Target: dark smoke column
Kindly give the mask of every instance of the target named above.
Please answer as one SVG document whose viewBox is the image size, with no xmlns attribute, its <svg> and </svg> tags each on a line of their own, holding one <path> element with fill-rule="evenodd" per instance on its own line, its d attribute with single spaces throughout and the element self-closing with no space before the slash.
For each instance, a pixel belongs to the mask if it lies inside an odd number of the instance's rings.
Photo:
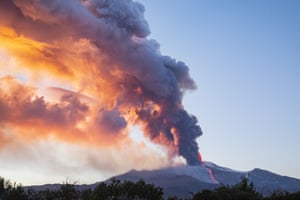
<svg viewBox="0 0 300 200">
<path fill-rule="evenodd" d="M 158 42 L 148 38 L 150 31 L 148 24 L 144 17 L 144 7 L 140 3 L 130 0 L 11 0 L 9 1 L 0 1 L 0 16 L 4 13 L 4 17 L 0 17 L 0 23 L 8 24 L 16 29 L 17 33 L 44 43 L 59 44 L 57 48 L 49 49 L 49 51 L 58 54 L 65 51 L 72 55 L 74 50 L 68 48 L 64 40 L 71 42 L 86 41 L 92 52 L 84 51 L 84 58 L 95 67 L 85 66 L 86 73 L 78 75 L 86 85 L 87 88 L 98 89 L 100 101 L 106 92 L 100 92 L 101 88 L 111 92 L 109 100 L 100 106 L 98 116 L 95 121 L 101 125 L 105 124 L 105 128 L 113 131 L 117 134 L 131 123 L 140 124 L 144 129 L 144 134 L 154 142 L 169 148 L 170 156 L 182 155 L 190 166 L 200 164 L 198 157 L 198 146 L 195 139 L 203 134 L 195 117 L 188 114 L 182 106 L 183 93 L 187 90 L 193 90 L 197 88 L 189 73 L 189 69 L 186 64 L 161 54 Z M 130 122 L 126 121 L 129 110 L 135 112 L 136 118 Z M 76 66 L 68 66 L 60 65 L 56 68 L 66 68 L 72 72 Z M 30 30 L 43 30 L 42 34 Z M 49 39 L 43 36 L 48 32 L 53 34 L 49 34 Z M 10 14 L 15 12 L 15 16 Z"/>
<path fill-rule="evenodd" d="M 164 106 L 161 111 L 143 109 L 137 112 L 139 119 L 143 121 L 146 125 L 145 131 L 150 139 L 155 142 L 163 145 L 169 147 L 171 150 L 175 148 L 175 151 L 180 155 L 184 157 L 188 165 L 197 165 L 201 164 L 201 159 L 200 161 L 198 155 L 199 149 L 196 139 L 203 134 L 200 127 L 198 124 L 197 118 L 188 114 L 185 110 L 176 106 Z M 161 139 L 161 134 L 163 134 L 164 140 Z"/>
<path fill-rule="evenodd" d="M 189 116 L 187 112 L 183 110 L 178 110 L 180 119 L 176 125 L 178 131 L 180 136 L 179 139 L 179 143 L 178 147 L 179 155 L 182 155 L 186 160 L 188 165 L 199 165 L 200 161 L 198 157 L 198 152 L 199 150 L 197 142 L 194 140 L 198 137 L 202 135 L 202 133 L 201 128 L 197 125 L 197 121 L 196 117 L 192 116 Z"/>
</svg>

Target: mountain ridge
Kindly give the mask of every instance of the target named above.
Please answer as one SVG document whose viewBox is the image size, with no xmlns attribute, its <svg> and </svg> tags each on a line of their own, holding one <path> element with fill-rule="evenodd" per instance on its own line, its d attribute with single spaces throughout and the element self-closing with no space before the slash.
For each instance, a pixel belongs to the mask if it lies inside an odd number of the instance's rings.
<svg viewBox="0 0 300 200">
<path fill-rule="evenodd" d="M 166 196 L 170 196 L 175 195 L 179 197 L 186 197 L 191 194 L 195 193 L 204 189 L 213 189 L 222 186 L 230 186 L 239 183 L 244 177 L 254 184 L 255 190 L 265 196 L 271 194 L 276 191 L 280 191 L 295 192 L 300 190 L 300 179 L 287 176 L 283 176 L 260 168 L 255 168 L 249 171 L 241 171 L 235 170 L 225 167 L 219 166 L 211 162 L 202 162 L 202 165 L 196 166 L 190 166 L 184 165 L 153 170 L 132 170 L 114 177 L 115 178 L 121 180 L 137 181 L 142 179 L 146 182 L 159 186 L 163 188 Z"/>
<path fill-rule="evenodd" d="M 176 166 L 171 166 L 159 169 L 149 170 L 137 170 L 133 169 L 119 175 L 114 176 L 106 180 L 103 182 L 108 182 L 113 178 L 123 181 L 131 181 L 135 182 L 142 179 L 147 183 L 153 184 L 162 188 L 163 188 L 165 196 L 189 197 L 198 192 L 205 189 L 214 189 L 221 186 L 230 186 L 239 183 L 244 177 L 254 184 L 255 190 L 265 196 L 271 194 L 276 191 L 282 191 L 293 192 L 300 191 L 300 179 L 287 176 L 283 176 L 264 169 L 256 168 L 249 171 L 239 171 L 217 165 L 211 162 L 202 162 L 202 164 L 197 166 L 180 165 Z M 40 190 L 47 189 L 58 189 L 62 184 L 46 184 L 48 185 L 32 186 L 25 186 L 26 189 Z M 93 189 L 102 181 L 93 184 L 75 185 L 75 188 L 79 190 L 89 189 Z"/>
</svg>

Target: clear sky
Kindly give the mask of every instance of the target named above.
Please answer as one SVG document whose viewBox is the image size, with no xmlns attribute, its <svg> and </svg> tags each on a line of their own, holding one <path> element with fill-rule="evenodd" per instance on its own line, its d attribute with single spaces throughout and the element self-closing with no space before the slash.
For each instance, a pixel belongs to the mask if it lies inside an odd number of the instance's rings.
<svg viewBox="0 0 300 200">
<path fill-rule="evenodd" d="M 300 178 L 300 161 L 299 157 L 300 149 L 300 29 L 300 2 L 296 0 L 282 1 L 278 0 L 228 1 L 209 1 L 197 0 L 183 1 L 165 0 L 161 1 L 141 0 L 146 9 L 145 14 L 151 28 L 151 37 L 159 41 L 162 53 L 170 55 L 187 63 L 198 86 L 197 90 L 191 93 L 187 93 L 184 99 L 184 104 L 187 110 L 197 116 L 204 133 L 198 141 L 204 159 L 228 167 L 240 170 L 248 170 L 256 167 L 270 170 L 282 174 Z"/>
<path fill-rule="evenodd" d="M 300 1 L 296 0 L 243 0 L 187 0 L 137 0 L 145 6 L 145 17 L 150 27 L 151 35 L 142 16 L 142 8 L 130 1 L 107 1 L 111 6 L 99 1 L 0 1 L 0 176 L 28 185 L 59 182 L 69 179 L 83 183 L 92 183 L 132 169 L 152 169 L 185 162 L 180 155 L 190 159 L 190 163 L 198 163 L 197 150 L 193 142 L 199 132 L 192 119 L 183 109 L 196 116 L 204 134 L 197 139 L 203 159 L 225 167 L 243 171 L 258 168 L 266 169 L 280 174 L 300 178 L 300 24 Z M 185 91 L 182 108 L 179 96 L 181 90 L 194 88 L 184 65 L 162 56 L 158 51 L 158 44 L 150 39 L 156 40 L 160 45 L 161 53 L 186 63 L 190 70 L 190 75 L 197 84 L 197 90 Z"/>
</svg>

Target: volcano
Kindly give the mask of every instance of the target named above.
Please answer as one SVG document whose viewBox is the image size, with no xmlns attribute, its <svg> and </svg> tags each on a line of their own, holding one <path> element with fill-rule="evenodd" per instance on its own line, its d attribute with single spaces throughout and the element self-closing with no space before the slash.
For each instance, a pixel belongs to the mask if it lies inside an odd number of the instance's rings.
<svg viewBox="0 0 300 200">
<path fill-rule="evenodd" d="M 163 188 L 166 197 L 175 195 L 182 198 L 190 196 L 195 193 L 205 189 L 213 189 L 225 185 L 233 185 L 239 183 L 243 177 L 244 177 L 254 184 L 255 190 L 263 195 L 269 195 L 275 191 L 280 191 L 295 192 L 300 190 L 300 179 L 284 176 L 265 170 L 257 168 L 249 171 L 241 171 L 219 166 L 211 162 L 202 161 L 200 165 L 191 166 L 187 165 L 182 165 L 153 170 L 132 170 L 126 173 L 113 177 L 120 180 L 137 181 L 141 179 L 148 183 L 150 183 Z"/>
<path fill-rule="evenodd" d="M 242 178 L 246 177 L 248 181 L 254 184 L 256 191 L 266 196 L 271 194 L 274 192 L 282 191 L 293 192 L 300 191 L 300 179 L 284 176 L 265 170 L 257 168 L 249 171 L 239 171 L 217 165 L 211 162 L 202 161 L 200 165 L 196 165 L 192 166 L 188 165 L 181 165 L 152 170 L 131 170 L 125 173 L 109 178 L 104 182 L 109 182 L 113 178 L 122 181 L 131 181 L 135 182 L 142 179 L 147 183 L 153 184 L 162 188 L 164 192 L 165 197 L 175 196 L 182 198 L 190 197 L 194 194 L 205 189 L 214 189 L 223 185 L 227 186 L 227 185 L 231 186 L 240 182 Z M 26 186 L 25 189 L 32 189 L 37 191 L 49 189 L 59 189 L 62 184 L 46 184 L 48 185 L 30 186 Z M 75 185 L 76 189 L 81 190 L 90 189 L 94 189 L 100 182 L 88 185 Z"/>
</svg>

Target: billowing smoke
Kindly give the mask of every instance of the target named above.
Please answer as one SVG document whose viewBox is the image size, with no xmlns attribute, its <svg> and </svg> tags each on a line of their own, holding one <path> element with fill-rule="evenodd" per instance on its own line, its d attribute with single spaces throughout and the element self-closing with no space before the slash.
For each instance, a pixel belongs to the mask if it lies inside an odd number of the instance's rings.
<svg viewBox="0 0 300 200">
<path fill-rule="evenodd" d="M 140 4 L 131 0 L 8 0 L 0 2 L 0 44 L 6 53 L 16 60 L 17 66 L 2 65 L 3 72 L 7 70 L 18 78 L 17 72 L 23 72 L 31 84 L 53 86 L 60 86 L 64 88 L 60 92 L 65 93 L 59 101 L 51 101 L 38 96 L 33 92 L 24 97 L 18 97 L 17 105 L 20 109 L 17 114 L 20 120 L 25 112 L 33 115 L 26 118 L 44 123 L 57 121 L 59 131 L 63 129 L 87 139 L 90 132 L 123 138 L 130 125 L 138 125 L 142 127 L 145 136 L 155 143 L 166 147 L 171 158 L 178 155 L 183 156 L 189 165 L 199 165 L 198 154 L 198 146 L 195 139 L 202 134 L 196 118 L 185 111 L 182 104 L 183 93 L 187 90 L 192 90 L 196 88 L 195 84 L 189 75 L 189 68 L 182 62 L 160 54 L 159 45 L 156 41 L 147 38 L 150 32 L 148 24 L 144 17 L 144 7 Z M 14 106 L 6 102 L 15 102 L 16 96 L 7 94 L 18 90 L 5 91 L 1 89 L 0 96 L 4 99 L 0 100 L 0 123 L 8 125 L 18 122 L 11 122 L 17 118 L 6 113 L 13 112 Z M 95 102 L 84 101 L 73 93 L 61 92 L 67 89 L 75 90 L 90 97 Z M 23 83 L 5 79 L 6 83 L 12 82 L 16 85 Z"/>
</svg>

